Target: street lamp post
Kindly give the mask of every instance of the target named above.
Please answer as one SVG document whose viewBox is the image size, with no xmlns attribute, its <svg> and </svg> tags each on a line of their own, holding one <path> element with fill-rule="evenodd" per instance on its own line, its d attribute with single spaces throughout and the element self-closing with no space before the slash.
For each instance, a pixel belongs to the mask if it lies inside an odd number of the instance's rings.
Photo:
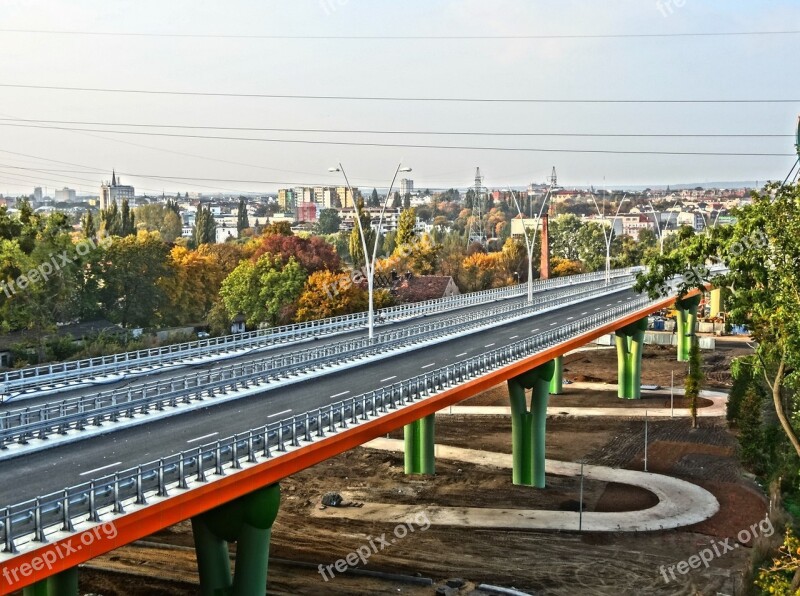
<svg viewBox="0 0 800 596">
<path fill-rule="evenodd" d="M 605 279 L 606 285 L 610 285 L 610 264 L 611 260 L 610 253 L 611 244 L 614 232 L 614 226 L 622 206 L 627 200 L 627 195 L 624 195 L 619 204 L 613 220 L 612 220 L 610 229 L 606 231 L 605 220 L 605 197 L 603 211 L 601 212 L 593 193 L 590 195 L 595 205 L 597 210 L 603 221 L 603 230 L 606 247 L 606 272 Z"/>
<path fill-rule="evenodd" d="M 382 227 L 383 219 L 393 187 L 399 172 L 410 172 L 413 170 L 409 167 L 403 167 L 402 163 L 398 164 L 385 199 L 380 212 L 376 234 L 371 257 L 368 254 L 368 248 L 366 242 L 366 236 L 361 219 L 358 206 L 355 202 L 355 196 L 345 171 L 341 163 L 336 167 L 329 168 L 329 172 L 341 172 L 345 180 L 348 190 L 353 198 L 355 211 L 355 217 L 359 230 L 367 275 L 368 287 L 368 337 L 371 342 L 374 338 L 374 275 L 378 241 Z"/>
<path fill-rule="evenodd" d="M 533 238 L 529 237 L 524 221 L 525 221 L 524 215 L 521 210 L 517 197 L 513 189 L 509 189 L 522 222 L 523 229 L 528 257 L 528 266 L 527 299 L 529 303 L 533 301 L 533 256 L 532 252 L 538 230 L 538 226 L 541 219 L 544 207 L 549 199 L 553 187 L 552 183 L 540 207 L 539 213 L 535 221 Z"/>
<path fill-rule="evenodd" d="M 664 229 L 661 228 L 659 221 L 659 217 L 656 212 L 653 205 L 652 201 L 648 198 L 646 198 L 651 208 L 651 212 L 653 215 L 657 228 L 658 235 L 660 247 L 660 254 L 663 255 L 664 249 L 664 244 L 666 227 L 668 226 L 671 218 L 674 213 L 675 212 L 671 211 L 665 223 Z M 673 209 L 677 205 L 677 201 L 673 206 Z"/>
</svg>

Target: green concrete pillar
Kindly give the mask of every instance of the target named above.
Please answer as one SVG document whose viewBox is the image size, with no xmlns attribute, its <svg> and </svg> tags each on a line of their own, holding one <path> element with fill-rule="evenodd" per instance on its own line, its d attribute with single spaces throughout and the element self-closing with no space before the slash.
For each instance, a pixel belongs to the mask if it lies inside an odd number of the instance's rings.
<svg viewBox="0 0 800 596">
<path fill-rule="evenodd" d="M 723 310 L 723 295 L 722 288 L 715 288 L 710 291 L 710 311 L 709 316 L 712 318 L 718 317 Z"/>
<path fill-rule="evenodd" d="M 648 322 L 646 317 L 615 332 L 615 338 L 618 360 L 618 397 L 626 399 L 641 399 L 641 367 L 644 338 Z"/>
<path fill-rule="evenodd" d="M 551 361 L 528 372 L 508 380 L 508 384 L 512 415 L 512 479 L 514 484 L 545 488 L 545 439 L 547 407 L 551 383 L 555 374 L 555 361 Z M 526 389 L 532 389 L 530 411 L 527 407 Z"/>
<path fill-rule="evenodd" d="M 78 568 L 74 567 L 40 581 L 23 589 L 23 596 L 78 596 Z"/>
<path fill-rule="evenodd" d="M 563 393 L 563 357 L 560 356 L 554 359 L 554 372 L 553 377 L 550 383 L 549 392 L 552 395 L 559 395 Z"/>
<path fill-rule="evenodd" d="M 677 313 L 676 329 L 677 341 L 677 360 L 681 362 L 688 362 L 691 345 L 696 333 L 697 321 L 697 310 L 702 297 L 698 294 L 691 297 L 676 301 L 675 306 Z"/>
<path fill-rule="evenodd" d="M 205 596 L 262 596 L 266 593 L 269 547 L 272 526 L 278 514 L 280 498 L 280 489 L 278 483 L 258 490 L 202 514 L 192 519 L 192 523 L 200 578 L 200 595 Z M 237 542 L 235 572 L 232 579 L 228 542 Z"/>
<path fill-rule="evenodd" d="M 405 473 L 409 475 L 435 475 L 435 457 L 434 453 L 435 443 L 435 413 L 404 426 L 404 451 Z"/>
</svg>

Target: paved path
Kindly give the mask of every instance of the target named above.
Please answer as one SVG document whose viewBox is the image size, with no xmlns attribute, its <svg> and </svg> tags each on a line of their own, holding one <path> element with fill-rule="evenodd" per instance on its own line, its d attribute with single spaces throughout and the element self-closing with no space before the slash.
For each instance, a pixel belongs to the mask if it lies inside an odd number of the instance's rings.
<svg viewBox="0 0 800 596">
<path fill-rule="evenodd" d="M 653 531 L 676 528 L 701 522 L 714 515 L 719 509 L 719 504 L 713 495 L 699 486 L 674 478 L 656 474 L 591 465 L 584 465 L 584 474 L 587 479 L 631 485 L 646 489 L 658 497 L 659 503 L 650 509 L 628 512 L 583 512 L 582 530 L 596 532 L 622 532 Z M 332 508 L 314 512 L 315 516 L 348 518 L 390 523 L 404 522 L 416 515 L 424 513 L 433 525 L 458 526 L 486 528 L 575 531 L 579 529 L 579 514 L 575 512 L 540 510 L 445 507 L 422 505 L 411 506 L 387 504 L 365 503 L 362 509 Z M 512 468 L 511 455 L 440 445 L 436 445 L 436 457 L 502 468 Z M 546 472 L 553 475 L 576 476 L 580 473 L 580 464 L 547 460 Z M 403 440 L 380 438 L 365 444 L 367 448 L 397 452 L 403 452 Z"/>
<path fill-rule="evenodd" d="M 662 417 L 672 417 L 671 408 L 595 407 L 576 407 L 554 406 L 547 409 L 548 415 L 567 415 L 576 417 L 603 416 L 618 418 L 642 418 L 646 415 L 651 418 Z M 454 406 L 437 412 L 437 415 L 505 415 L 510 416 L 511 411 L 509 406 Z M 713 404 L 698 409 L 698 417 L 724 417 L 726 413 L 727 393 L 703 390 L 699 393 L 701 397 L 710 400 Z M 616 391 L 617 384 L 578 382 L 568 385 L 573 388 L 608 391 Z M 684 407 L 676 407 L 674 411 L 674 417 L 686 417 L 690 415 L 688 409 Z M 669 398 L 669 391 L 659 390 L 650 391 L 642 390 L 643 395 L 657 395 Z M 675 388 L 675 396 L 682 396 L 685 390 Z"/>
</svg>

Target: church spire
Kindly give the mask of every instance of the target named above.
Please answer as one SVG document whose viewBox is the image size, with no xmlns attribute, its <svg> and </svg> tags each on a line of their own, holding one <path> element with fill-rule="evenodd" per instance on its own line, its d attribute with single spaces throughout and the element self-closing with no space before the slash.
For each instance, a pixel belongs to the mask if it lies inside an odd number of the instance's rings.
<svg viewBox="0 0 800 596">
<path fill-rule="evenodd" d="M 111 185 L 113 186 L 117 186 L 117 181 L 116 179 L 115 170 L 112 170 L 112 180 Z"/>
</svg>

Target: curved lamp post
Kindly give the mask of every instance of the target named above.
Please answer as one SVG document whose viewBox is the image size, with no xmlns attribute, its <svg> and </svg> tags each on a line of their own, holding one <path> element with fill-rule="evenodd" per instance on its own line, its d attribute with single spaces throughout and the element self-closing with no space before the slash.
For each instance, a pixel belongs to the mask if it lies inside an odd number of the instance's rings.
<svg viewBox="0 0 800 596">
<path fill-rule="evenodd" d="M 348 190 L 353 198 L 355 211 L 355 216 L 360 234 L 368 283 L 368 339 L 374 340 L 374 275 L 378 241 L 382 227 L 383 219 L 393 187 L 399 172 L 410 172 L 413 170 L 409 167 L 403 167 L 402 163 L 398 164 L 381 210 L 378 223 L 378 227 L 372 253 L 370 259 L 368 256 L 368 248 L 366 242 L 366 237 L 359 211 L 358 206 L 355 202 L 355 196 L 345 171 L 341 163 L 336 167 L 329 168 L 328 172 L 341 172 L 345 180 Z"/>
<path fill-rule="evenodd" d="M 613 220 L 612 220 L 610 229 L 606 230 L 605 224 L 603 223 L 603 229 L 606 246 L 606 270 L 605 281 L 606 285 L 610 285 L 610 251 L 611 243 L 614 233 L 614 226 L 622 206 L 627 200 L 627 194 L 625 194 L 619 204 Z M 593 192 L 590 195 L 602 220 L 605 222 L 605 197 L 603 211 L 601 212 Z"/>
<path fill-rule="evenodd" d="M 515 193 L 513 189 L 509 189 L 522 222 L 523 229 L 528 257 L 528 270 L 527 293 L 527 299 L 529 303 L 533 301 L 533 257 L 532 252 L 536 236 L 544 207 L 549 200 L 553 185 L 551 184 L 545 196 L 536 219 L 535 219 L 533 239 L 529 237 L 524 221 L 525 218 L 522 212 Z"/>
</svg>

